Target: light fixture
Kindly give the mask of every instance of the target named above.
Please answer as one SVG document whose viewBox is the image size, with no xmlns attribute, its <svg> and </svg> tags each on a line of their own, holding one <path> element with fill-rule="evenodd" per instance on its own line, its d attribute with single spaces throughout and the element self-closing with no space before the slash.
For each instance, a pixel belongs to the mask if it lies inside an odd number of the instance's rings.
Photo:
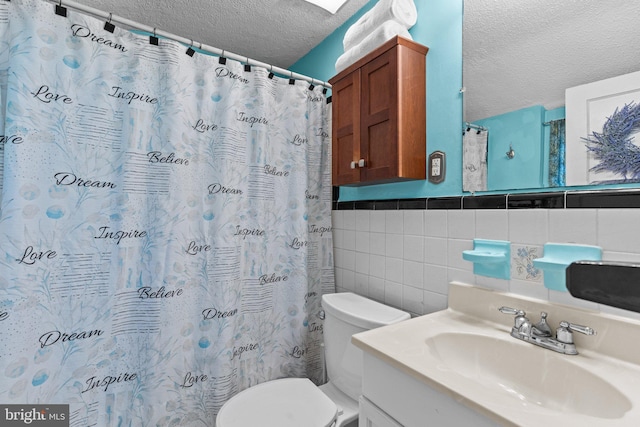
<svg viewBox="0 0 640 427">
<path fill-rule="evenodd" d="M 348 0 L 304 0 L 309 3 L 313 4 L 326 10 L 332 14 L 335 14 L 344 4 Z"/>
</svg>

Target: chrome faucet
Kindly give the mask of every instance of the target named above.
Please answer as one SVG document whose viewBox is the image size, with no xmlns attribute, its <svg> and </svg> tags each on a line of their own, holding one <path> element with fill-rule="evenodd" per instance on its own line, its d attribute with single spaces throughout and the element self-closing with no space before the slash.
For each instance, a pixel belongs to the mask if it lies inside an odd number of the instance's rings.
<svg viewBox="0 0 640 427">
<path fill-rule="evenodd" d="M 565 321 L 561 321 L 556 331 L 556 337 L 553 339 L 552 331 L 547 322 L 547 313 L 542 312 L 540 321 L 534 325 L 526 316 L 526 313 L 522 310 L 503 306 L 498 309 L 502 313 L 514 315 L 514 324 L 510 334 L 515 338 L 529 342 L 535 345 L 561 353 L 571 355 L 579 354 L 573 341 L 573 332 L 579 332 L 588 335 L 595 335 L 596 331 L 589 327 L 575 324 Z"/>
</svg>

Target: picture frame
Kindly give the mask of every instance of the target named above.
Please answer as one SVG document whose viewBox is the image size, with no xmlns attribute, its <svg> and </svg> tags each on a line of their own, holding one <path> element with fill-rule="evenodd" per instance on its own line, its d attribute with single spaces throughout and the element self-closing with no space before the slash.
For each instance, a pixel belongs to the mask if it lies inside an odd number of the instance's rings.
<svg viewBox="0 0 640 427">
<path fill-rule="evenodd" d="M 596 146 L 586 140 L 594 141 L 605 148 L 610 142 L 603 144 L 603 128 L 610 118 L 616 119 L 624 113 L 625 106 L 631 106 L 640 104 L 640 71 L 566 89 L 565 94 L 566 120 L 566 185 L 571 186 L 609 184 L 616 184 L 639 181 L 616 171 L 616 165 L 610 165 L 598 159 L 593 150 L 589 150 L 587 146 Z M 640 119 L 637 128 L 629 130 L 627 137 L 637 140 L 636 145 L 640 146 L 640 134 L 636 135 L 640 129 Z"/>
</svg>

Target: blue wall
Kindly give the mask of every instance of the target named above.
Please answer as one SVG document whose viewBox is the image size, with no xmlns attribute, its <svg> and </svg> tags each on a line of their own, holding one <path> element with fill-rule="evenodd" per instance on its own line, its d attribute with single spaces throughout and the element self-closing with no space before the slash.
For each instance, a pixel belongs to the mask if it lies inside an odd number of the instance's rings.
<svg viewBox="0 0 640 427">
<path fill-rule="evenodd" d="M 340 187 L 340 201 L 391 199 L 462 195 L 462 96 L 459 91 L 462 86 L 462 30 L 463 0 L 414 0 L 418 13 L 418 21 L 409 31 L 415 41 L 429 47 L 427 58 L 427 154 L 439 150 L 446 153 L 446 172 L 445 181 L 440 184 L 433 184 L 427 181 L 418 181 L 359 187 Z M 343 52 L 342 41 L 345 33 L 352 24 L 375 4 L 377 0 L 372 0 L 355 15 L 290 68 L 293 71 L 326 81 L 336 74 L 334 63 Z"/>
<path fill-rule="evenodd" d="M 545 167 L 545 148 L 548 144 L 543 144 L 544 134 L 545 109 L 541 106 L 534 106 L 473 122 L 488 129 L 488 151 L 487 162 L 488 166 L 487 185 L 489 191 L 498 190 L 508 190 L 516 188 L 536 188 L 545 185 L 544 173 Z M 509 150 L 512 145 L 516 157 L 509 159 L 505 154 Z"/>
<path fill-rule="evenodd" d="M 549 186 L 549 159 L 550 127 L 542 124 L 546 122 L 565 118 L 565 106 L 547 111 L 541 106 L 533 106 L 476 121 L 473 123 L 489 129 L 488 154 L 488 192 L 494 191 L 520 189 L 535 189 Z M 513 159 L 508 159 L 506 153 L 509 149 L 511 143 L 516 154 Z"/>
</svg>

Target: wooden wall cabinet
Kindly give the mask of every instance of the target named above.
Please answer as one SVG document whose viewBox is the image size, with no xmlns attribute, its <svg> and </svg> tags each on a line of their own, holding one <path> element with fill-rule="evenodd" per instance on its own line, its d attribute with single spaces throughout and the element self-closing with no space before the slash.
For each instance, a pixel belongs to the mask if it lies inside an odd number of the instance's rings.
<svg viewBox="0 0 640 427">
<path fill-rule="evenodd" d="M 333 185 L 363 185 L 410 180 L 426 180 L 426 59 L 427 47 L 401 37 L 396 36 L 329 80 L 332 85 L 332 167 Z"/>
</svg>

